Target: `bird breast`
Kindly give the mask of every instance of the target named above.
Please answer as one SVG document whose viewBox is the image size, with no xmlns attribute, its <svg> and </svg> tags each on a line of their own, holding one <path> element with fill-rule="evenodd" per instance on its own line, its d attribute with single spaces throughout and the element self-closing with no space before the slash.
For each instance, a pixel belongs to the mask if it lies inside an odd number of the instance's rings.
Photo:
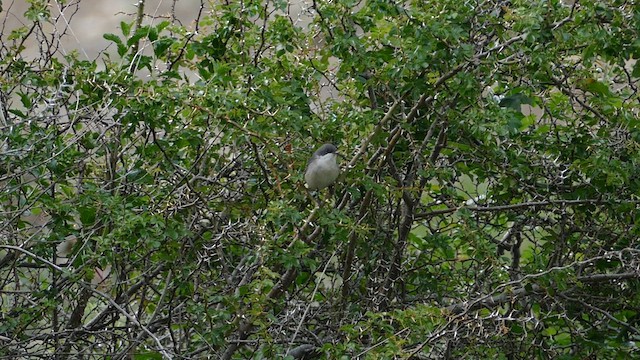
<svg viewBox="0 0 640 360">
<path fill-rule="evenodd" d="M 314 190 L 320 190 L 332 184 L 337 178 L 339 174 L 339 168 L 336 162 L 336 154 L 332 153 L 320 157 L 313 162 L 312 166 L 310 166 L 305 175 L 305 180 L 307 183 L 309 189 Z"/>
</svg>

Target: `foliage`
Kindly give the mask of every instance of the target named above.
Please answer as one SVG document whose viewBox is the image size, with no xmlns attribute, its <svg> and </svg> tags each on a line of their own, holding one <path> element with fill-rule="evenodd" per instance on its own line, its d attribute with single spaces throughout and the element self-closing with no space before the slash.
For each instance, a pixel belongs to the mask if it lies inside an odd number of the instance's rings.
<svg viewBox="0 0 640 360">
<path fill-rule="evenodd" d="M 183 358 L 489 358 L 626 358 L 638 355 L 640 339 L 639 263 L 640 128 L 638 86 L 640 74 L 640 15 L 636 1 L 405 1 L 315 1 L 298 12 L 284 1 L 204 2 L 192 24 L 141 16 L 120 24 L 120 32 L 103 35 L 113 46 L 96 60 L 84 60 L 77 52 L 63 53 L 57 45 L 66 32 L 48 31 L 59 19 L 47 2 L 33 0 L 21 26 L 1 33 L 0 76 L 0 337 L 2 357 Z M 304 189 L 302 173 L 308 156 L 323 142 L 334 142 L 346 157 L 335 193 L 310 194 Z M 88 4 L 59 2 L 63 14 Z M 37 57 L 27 54 L 38 43 Z M 8 17 L 13 5 L 3 4 Z"/>
</svg>

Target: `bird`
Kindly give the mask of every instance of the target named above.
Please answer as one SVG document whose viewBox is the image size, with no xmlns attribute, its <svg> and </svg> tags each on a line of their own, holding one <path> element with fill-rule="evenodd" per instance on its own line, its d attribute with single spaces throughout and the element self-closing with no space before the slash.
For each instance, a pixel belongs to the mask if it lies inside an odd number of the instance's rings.
<svg viewBox="0 0 640 360">
<path fill-rule="evenodd" d="M 339 176 L 340 169 L 336 161 L 338 155 L 337 148 L 335 145 L 328 143 L 322 145 L 311 157 L 308 162 L 304 177 L 308 190 L 321 190 L 333 184 Z"/>
</svg>

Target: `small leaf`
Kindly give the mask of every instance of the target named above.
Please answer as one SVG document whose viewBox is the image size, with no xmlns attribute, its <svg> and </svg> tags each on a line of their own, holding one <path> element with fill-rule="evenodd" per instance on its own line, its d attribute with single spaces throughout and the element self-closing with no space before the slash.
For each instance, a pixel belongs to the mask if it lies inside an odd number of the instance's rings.
<svg viewBox="0 0 640 360">
<path fill-rule="evenodd" d="M 56 173 L 58 169 L 59 171 L 59 166 L 57 161 L 56 159 L 52 159 L 52 160 L 48 162 L 46 166 L 50 171 Z"/>
<path fill-rule="evenodd" d="M 112 41 L 117 44 L 122 44 L 122 40 L 116 35 L 111 33 L 102 34 L 104 39 Z"/>
<path fill-rule="evenodd" d="M 29 109 L 32 107 L 32 103 L 31 100 L 27 94 L 20 92 L 19 95 L 22 103 L 25 108 Z"/>
<path fill-rule="evenodd" d="M 133 359 L 136 360 L 160 360 L 163 358 L 161 354 L 157 352 L 148 352 L 146 353 L 142 353 L 133 355 Z"/>
<path fill-rule="evenodd" d="M 149 37 L 150 31 L 150 30 L 149 26 L 145 26 L 138 29 L 137 29 L 133 36 L 131 37 L 127 40 L 127 44 L 128 46 L 132 46 L 134 44 L 138 43 L 139 40 L 146 37 Z"/>
<path fill-rule="evenodd" d="M 175 42 L 175 39 L 170 37 L 162 37 L 153 43 L 154 50 L 154 54 L 159 57 L 161 57 L 165 55 L 166 54 L 166 50 Z"/>
<path fill-rule="evenodd" d="M 640 76 L 640 61 L 636 61 L 633 68 L 632 72 L 632 76 L 636 78 L 639 78 Z"/>
<path fill-rule="evenodd" d="M 149 27 L 148 36 L 149 40 L 153 42 L 158 39 L 158 32 L 157 28 L 152 28 L 154 27 L 150 28 Z"/>
<path fill-rule="evenodd" d="M 153 184 L 153 177 L 145 170 L 140 168 L 136 168 L 129 172 L 126 176 L 127 181 L 129 182 L 141 184 Z"/>
<path fill-rule="evenodd" d="M 122 21 L 120 24 L 121 29 L 124 36 L 129 36 L 132 24 Z"/>
<path fill-rule="evenodd" d="M 521 104 L 532 104 L 532 100 L 528 97 L 520 93 L 516 93 L 518 94 L 510 95 L 506 96 L 500 101 L 499 106 L 513 109 L 521 113 Z"/>
<path fill-rule="evenodd" d="M 610 91 L 607 85 L 603 83 L 592 78 L 590 78 L 580 82 L 580 86 L 584 89 L 582 90 L 588 91 L 594 94 L 605 95 L 609 95 Z"/>
<path fill-rule="evenodd" d="M 95 223 L 96 215 L 96 209 L 93 207 L 79 207 L 78 210 L 80 217 L 80 221 L 81 221 L 83 225 L 92 225 Z"/>
<path fill-rule="evenodd" d="M 170 23 L 169 21 L 161 21 L 156 27 L 157 32 L 159 33 L 171 24 Z"/>
<path fill-rule="evenodd" d="M 9 109 L 8 112 L 17 116 L 21 118 L 26 118 L 27 116 L 28 115 L 19 110 L 15 109 Z"/>
<path fill-rule="evenodd" d="M 122 56 L 127 53 L 127 48 L 122 41 L 117 35 L 109 33 L 103 35 L 103 37 L 107 40 L 113 41 L 117 46 L 118 51 L 117 51 L 120 56 Z"/>
</svg>

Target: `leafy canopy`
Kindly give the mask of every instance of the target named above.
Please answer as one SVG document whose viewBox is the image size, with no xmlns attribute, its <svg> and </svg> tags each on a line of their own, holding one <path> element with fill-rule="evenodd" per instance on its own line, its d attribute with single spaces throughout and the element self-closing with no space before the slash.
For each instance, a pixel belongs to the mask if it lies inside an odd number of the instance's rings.
<svg viewBox="0 0 640 360">
<path fill-rule="evenodd" d="M 0 51 L 0 305 L 0 355 L 7 357 L 76 355 L 139 359 L 172 358 L 393 358 L 627 358 L 638 353 L 640 313 L 638 271 L 639 144 L 640 12 L 635 1 L 351 1 L 202 3 L 193 22 L 148 17 L 142 0 L 137 15 L 102 37 L 112 45 L 92 61 L 75 52 L 63 53 L 57 43 L 69 33 L 50 30 L 64 13 L 72 30 L 76 10 L 89 4 L 32 0 L 18 27 L 2 32 Z M 308 156 L 325 141 L 335 143 L 343 154 L 343 174 L 333 193 L 308 194 L 302 176 Z M 4 3 L 4 17 L 16 15 L 14 5 Z"/>
</svg>

